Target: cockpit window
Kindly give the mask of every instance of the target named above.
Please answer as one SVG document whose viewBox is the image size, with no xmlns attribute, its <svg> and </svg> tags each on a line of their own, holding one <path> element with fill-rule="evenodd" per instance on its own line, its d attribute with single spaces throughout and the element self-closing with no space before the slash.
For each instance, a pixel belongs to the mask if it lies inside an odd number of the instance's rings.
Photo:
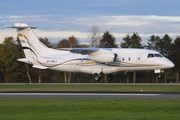
<svg viewBox="0 0 180 120">
<path fill-rule="evenodd" d="M 163 57 L 163 55 L 159 54 L 154 54 L 156 58 L 157 57 Z"/>
<path fill-rule="evenodd" d="M 148 58 L 150 58 L 154 57 L 154 54 L 150 53 L 148 54 Z"/>
<path fill-rule="evenodd" d="M 163 57 L 163 55 L 155 53 L 153 54 L 154 53 L 149 53 L 147 57 L 149 58 L 158 57 Z"/>
</svg>

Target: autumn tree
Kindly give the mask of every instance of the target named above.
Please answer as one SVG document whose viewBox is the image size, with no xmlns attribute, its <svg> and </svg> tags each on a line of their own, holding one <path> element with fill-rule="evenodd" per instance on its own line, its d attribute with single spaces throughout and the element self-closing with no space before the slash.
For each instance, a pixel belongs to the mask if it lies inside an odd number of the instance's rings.
<svg viewBox="0 0 180 120">
<path fill-rule="evenodd" d="M 114 36 L 107 31 L 103 34 L 101 41 L 100 39 L 100 42 L 99 47 L 102 48 L 117 48 L 118 46 L 116 44 L 116 40 Z"/>
<path fill-rule="evenodd" d="M 52 48 L 52 46 L 48 38 L 47 37 L 43 38 L 40 37 L 39 39 L 42 43 L 48 47 Z"/>
<path fill-rule="evenodd" d="M 80 44 L 80 48 L 89 48 L 90 46 L 86 44 Z"/>
<path fill-rule="evenodd" d="M 79 41 L 77 40 L 78 39 L 73 36 L 70 36 L 68 39 L 70 48 L 75 48 L 80 46 L 79 43 Z"/>
<path fill-rule="evenodd" d="M 63 39 L 57 44 L 57 48 L 70 48 L 69 41 L 67 39 Z"/>
<path fill-rule="evenodd" d="M 59 42 L 57 45 L 58 48 L 75 48 L 80 46 L 79 41 L 77 40 L 78 39 L 73 36 L 72 36 L 67 39 L 63 39 L 60 41 Z"/>
</svg>

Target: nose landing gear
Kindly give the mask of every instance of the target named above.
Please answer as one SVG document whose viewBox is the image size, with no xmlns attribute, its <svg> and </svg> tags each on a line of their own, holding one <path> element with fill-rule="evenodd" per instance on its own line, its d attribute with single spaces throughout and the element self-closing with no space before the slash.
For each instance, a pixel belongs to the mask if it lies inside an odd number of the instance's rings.
<svg viewBox="0 0 180 120">
<path fill-rule="evenodd" d="M 158 76 L 159 79 L 163 78 L 162 77 L 162 73 L 159 73 Z"/>
<path fill-rule="evenodd" d="M 158 79 L 164 78 L 163 77 L 163 75 L 164 71 L 162 70 L 157 70 L 153 71 L 157 74 Z"/>
</svg>

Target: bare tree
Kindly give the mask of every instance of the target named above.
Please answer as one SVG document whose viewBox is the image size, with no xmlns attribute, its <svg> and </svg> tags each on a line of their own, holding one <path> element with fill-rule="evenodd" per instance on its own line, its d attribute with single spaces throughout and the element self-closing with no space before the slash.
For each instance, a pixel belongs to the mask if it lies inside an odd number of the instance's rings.
<svg viewBox="0 0 180 120">
<path fill-rule="evenodd" d="M 98 47 L 99 45 L 99 41 L 101 38 L 99 27 L 97 25 L 93 25 L 89 31 L 88 36 L 89 39 L 89 43 L 91 47 Z"/>
</svg>

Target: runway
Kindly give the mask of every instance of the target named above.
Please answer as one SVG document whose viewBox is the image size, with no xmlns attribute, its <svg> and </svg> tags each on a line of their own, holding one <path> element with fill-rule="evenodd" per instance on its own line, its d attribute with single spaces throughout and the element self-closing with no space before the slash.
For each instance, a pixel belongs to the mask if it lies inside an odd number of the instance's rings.
<svg viewBox="0 0 180 120">
<path fill-rule="evenodd" d="M 28 93 L 25 92 L 21 93 L 17 93 L 14 92 L 10 93 L 0 93 L 0 98 L 51 98 L 68 99 L 73 99 L 90 98 L 94 99 L 99 98 L 103 98 L 110 99 L 114 98 L 121 99 L 165 99 L 180 100 L 180 93 L 88 93 L 72 93 L 68 92 L 64 93 Z"/>
</svg>

